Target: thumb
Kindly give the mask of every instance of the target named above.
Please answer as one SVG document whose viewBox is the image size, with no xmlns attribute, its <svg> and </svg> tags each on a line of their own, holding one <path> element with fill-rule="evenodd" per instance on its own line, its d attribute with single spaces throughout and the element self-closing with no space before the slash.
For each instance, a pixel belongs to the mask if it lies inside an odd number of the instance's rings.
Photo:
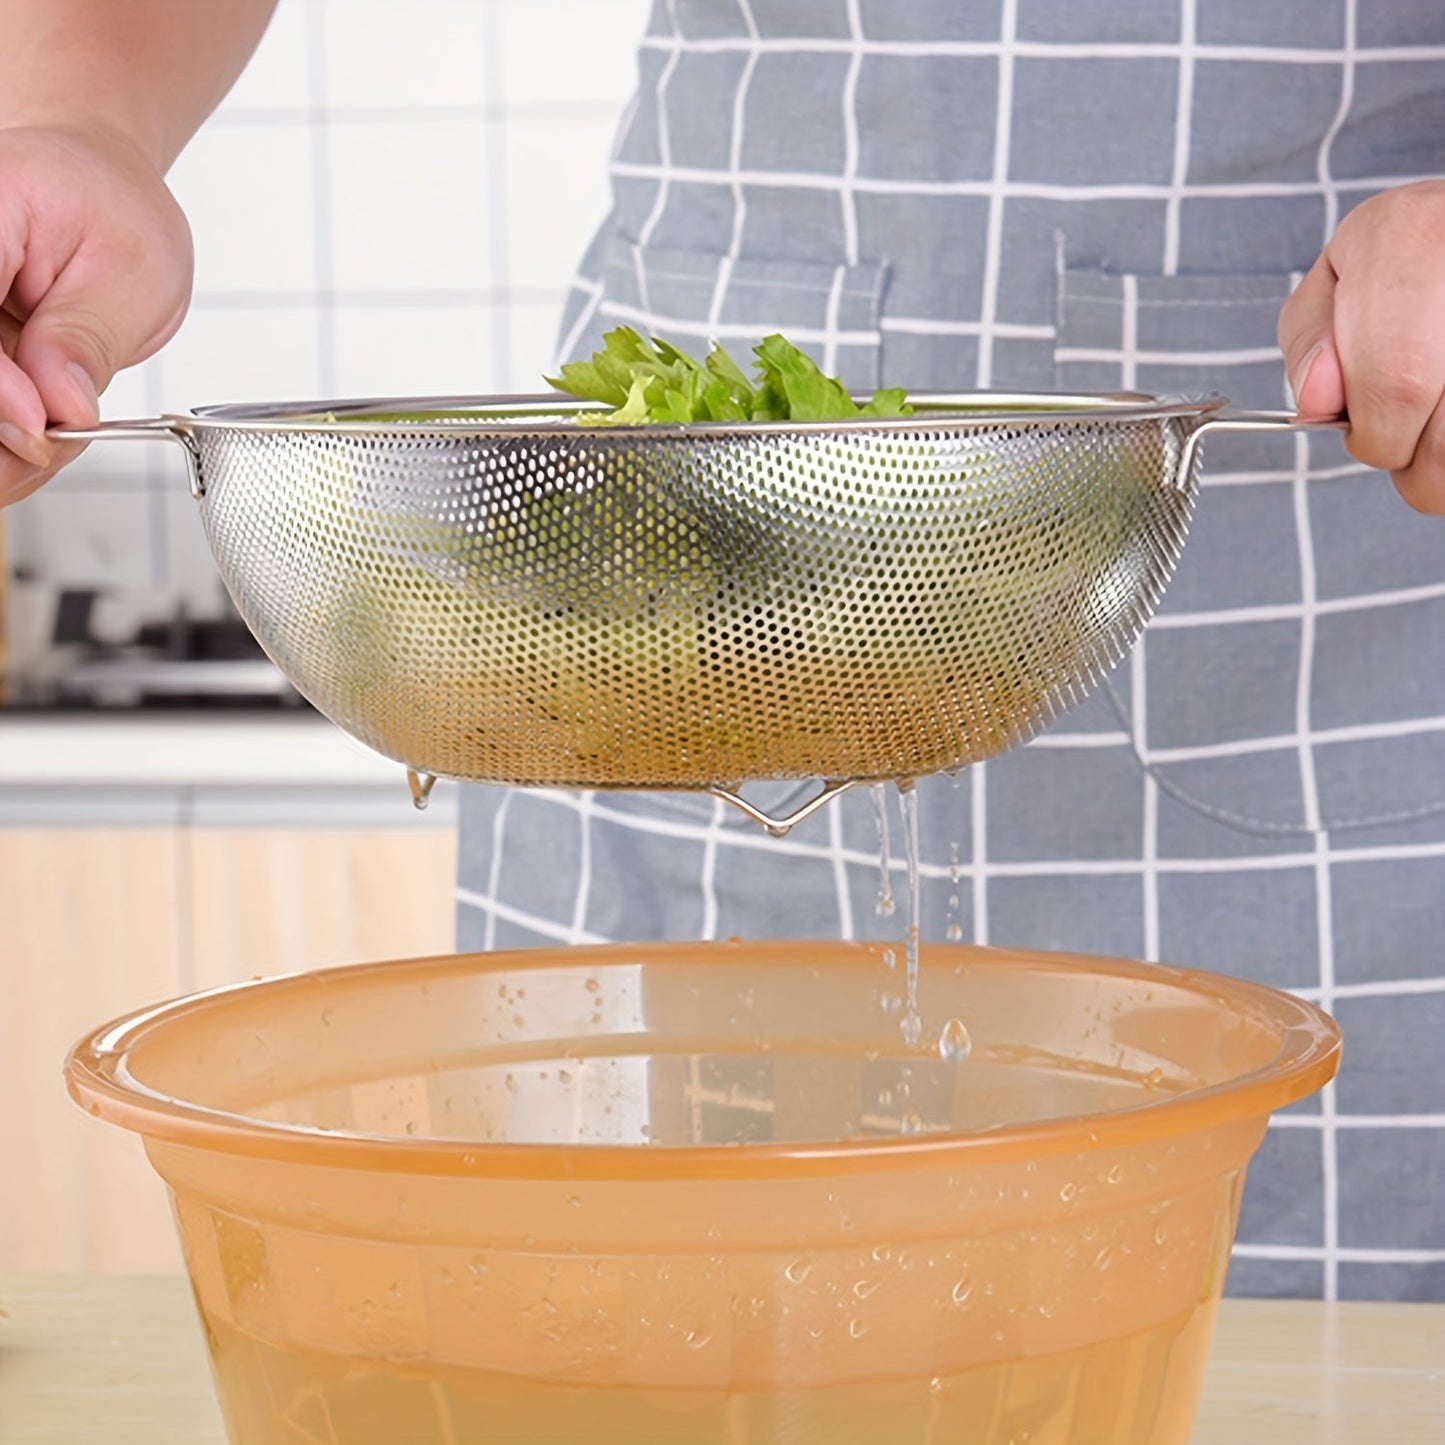
<svg viewBox="0 0 1445 1445">
<path fill-rule="evenodd" d="M 1321 256 L 1282 308 L 1278 330 L 1278 338 L 1299 415 L 1319 417 L 1343 414 L 1346 408 L 1344 377 L 1333 333 L 1336 276 L 1326 257 Z"/>
<path fill-rule="evenodd" d="M 189 288 L 168 277 L 157 286 L 153 278 L 137 277 L 117 285 L 115 276 L 88 278 L 83 267 L 74 264 L 58 278 L 22 327 L 14 359 L 32 380 L 52 423 L 81 427 L 93 425 L 99 418 L 99 396 L 117 372 L 150 356 L 174 334 L 184 317 Z"/>
</svg>

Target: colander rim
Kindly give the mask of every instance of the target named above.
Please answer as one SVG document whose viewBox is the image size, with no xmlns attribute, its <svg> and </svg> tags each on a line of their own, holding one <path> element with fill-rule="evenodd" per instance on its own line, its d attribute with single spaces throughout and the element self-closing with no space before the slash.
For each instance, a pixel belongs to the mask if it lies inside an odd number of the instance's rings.
<svg viewBox="0 0 1445 1445">
<path fill-rule="evenodd" d="M 1099 423 L 1178 421 L 1198 424 L 1227 409 L 1228 401 L 1221 396 L 1189 397 L 1132 392 L 919 392 L 907 395 L 915 413 L 910 416 L 819 421 L 737 421 L 652 424 L 591 430 L 586 434 L 632 445 L 707 439 L 714 440 L 924 432 L 937 436 L 1005 426 L 1041 427 Z M 577 434 L 576 417 L 603 412 L 606 408 L 554 394 L 478 395 L 384 397 L 207 405 L 160 419 L 178 432 L 239 434 L 298 433 L 320 437 L 376 435 L 465 438 L 508 438 Z M 460 413 L 452 418 L 427 415 L 447 411 Z M 368 419 L 368 413 L 383 413 L 381 419 Z"/>
</svg>

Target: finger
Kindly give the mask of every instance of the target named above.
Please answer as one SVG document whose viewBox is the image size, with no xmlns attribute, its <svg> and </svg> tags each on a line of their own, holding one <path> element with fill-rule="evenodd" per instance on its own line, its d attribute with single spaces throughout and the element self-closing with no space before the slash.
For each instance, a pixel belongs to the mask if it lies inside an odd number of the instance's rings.
<svg viewBox="0 0 1445 1445">
<path fill-rule="evenodd" d="M 1336 239 L 1344 244 L 1334 261 L 1340 277 L 1335 298 L 1335 342 L 1341 361 L 1350 420 L 1349 451 L 1360 461 L 1383 470 L 1402 473 L 1411 467 L 1418 444 L 1445 392 L 1445 351 L 1439 340 L 1445 333 L 1445 277 L 1438 266 L 1436 241 L 1422 246 L 1414 238 L 1392 234 L 1356 236 L 1342 228 Z"/>
<path fill-rule="evenodd" d="M 20 222 L 18 212 L 8 211 L 0 219 L 0 348 L 0 448 L 0 504 L 8 500 L 6 482 L 13 486 L 34 467 L 47 465 L 54 450 L 44 437 L 46 418 L 44 403 L 32 381 L 14 361 L 21 326 L 13 313 L 14 301 L 11 290 L 23 258 L 23 236 L 16 232 Z"/>
<path fill-rule="evenodd" d="M 1414 509 L 1425 514 L 1445 515 L 1445 400 L 1441 400 L 1432 413 L 1418 440 L 1410 465 L 1392 472 L 1392 478 L 1403 499 Z"/>
<path fill-rule="evenodd" d="M 13 504 L 34 492 L 85 449 L 82 445 L 59 445 L 49 441 L 42 435 L 21 429 L 13 438 L 15 446 L 0 446 L 0 508 Z M 43 420 L 45 409 L 31 380 L 12 362 L 23 328 L 14 313 L 13 297 L 0 307 L 0 391 L 8 384 L 23 389 L 28 399 L 27 404 Z M 4 441 L 5 423 L 0 421 L 0 441 Z"/>
<path fill-rule="evenodd" d="M 1304 363 L 1304 374 L 1298 385 L 1294 387 L 1297 413 L 1303 418 L 1336 418 L 1346 413 L 1347 407 L 1345 378 L 1339 356 L 1332 340 L 1320 344 Z"/>
<path fill-rule="evenodd" d="M 27 468 L 47 466 L 54 455 L 54 445 L 45 438 L 46 407 L 33 381 L 12 358 L 8 345 L 0 359 L 0 444 L 11 459 L 24 463 Z M 12 486 L 18 476 L 17 468 L 7 467 Z M 0 496 L 4 495 L 6 476 L 0 473 Z"/>
<path fill-rule="evenodd" d="M 52 458 L 46 466 L 36 467 L 11 454 L 8 450 L 0 449 L 0 510 L 22 500 L 41 488 L 51 478 L 84 450 L 84 444 L 52 445 Z"/>
<path fill-rule="evenodd" d="M 116 372 L 151 355 L 175 333 L 185 315 L 190 286 L 190 269 L 186 264 L 127 270 L 113 258 L 80 252 L 62 271 L 24 324 L 14 358 L 33 381 L 49 420 L 63 425 L 92 426 L 99 418 L 99 396 Z"/>
<path fill-rule="evenodd" d="M 1334 314 L 1337 279 L 1327 253 L 1319 258 L 1281 309 L 1278 337 L 1299 414 L 1309 416 L 1334 416 L 1345 411 L 1344 377 L 1334 342 Z"/>
</svg>

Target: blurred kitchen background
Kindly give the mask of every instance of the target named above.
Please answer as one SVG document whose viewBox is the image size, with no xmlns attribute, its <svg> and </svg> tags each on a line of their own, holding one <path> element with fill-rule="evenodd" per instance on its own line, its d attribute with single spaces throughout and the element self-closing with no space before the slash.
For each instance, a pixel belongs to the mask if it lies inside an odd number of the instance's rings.
<svg viewBox="0 0 1445 1445">
<path fill-rule="evenodd" d="M 165 1197 L 135 1141 L 82 1115 L 59 1081 L 64 1052 L 83 1033 L 119 1013 L 173 995 L 266 973 L 447 951 L 452 945 L 455 792 L 439 786 L 426 813 L 413 810 L 402 770 L 359 746 L 293 698 L 235 620 L 216 577 L 177 452 L 163 443 L 101 443 L 39 494 L 0 514 L 5 699 L 0 714 L 0 1271 L 179 1269 Z M 228 401 L 540 390 L 571 272 L 607 203 L 606 158 L 632 82 L 648 0 L 284 0 L 253 64 L 170 176 L 193 225 L 198 256 L 194 305 L 182 332 L 159 356 L 117 379 L 102 401 L 106 417 L 147 416 Z"/>
<path fill-rule="evenodd" d="M 284 0 L 253 64 L 176 165 L 169 179 L 194 228 L 197 262 L 194 304 L 183 329 L 162 354 L 116 379 L 103 400 L 107 417 L 144 416 L 220 402 L 541 390 L 569 277 L 607 202 L 605 162 L 632 79 L 647 0 Z M 37 497 L 5 512 L 6 702 L 12 707 L 263 706 L 294 701 L 233 618 L 217 578 L 173 446 L 112 442 L 96 446 Z"/>
</svg>

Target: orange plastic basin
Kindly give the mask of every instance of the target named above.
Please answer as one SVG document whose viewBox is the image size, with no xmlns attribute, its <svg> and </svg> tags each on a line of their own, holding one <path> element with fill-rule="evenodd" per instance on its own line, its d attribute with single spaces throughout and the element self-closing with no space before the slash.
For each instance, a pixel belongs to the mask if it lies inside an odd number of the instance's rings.
<svg viewBox="0 0 1445 1445">
<path fill-rule="evenodd" d="M 241 985 L 131 1015 L 80 1043 L 67 1064 L 71 1093 L 93 1113 L 138 1133 L 170 1189 L 233 1445 L 458 1445 L 462 1442 L 683 1442 L 687 1445 L 1162 1442 L 1187 1441 L 1249 1162 L 1272 1111 L 1322 1087 L 1339 1065 L 1339 1031 L 1318 1009 L 1282 993 L 1225 978 L 1111 959 L 938 946 L 922 951 L 922 1043 L 910 1050 L 882 1001 L 899 987 L 879 947 L 843 943 L 733 943 L 546 950 L 387 963 Z"/>
</svg>

